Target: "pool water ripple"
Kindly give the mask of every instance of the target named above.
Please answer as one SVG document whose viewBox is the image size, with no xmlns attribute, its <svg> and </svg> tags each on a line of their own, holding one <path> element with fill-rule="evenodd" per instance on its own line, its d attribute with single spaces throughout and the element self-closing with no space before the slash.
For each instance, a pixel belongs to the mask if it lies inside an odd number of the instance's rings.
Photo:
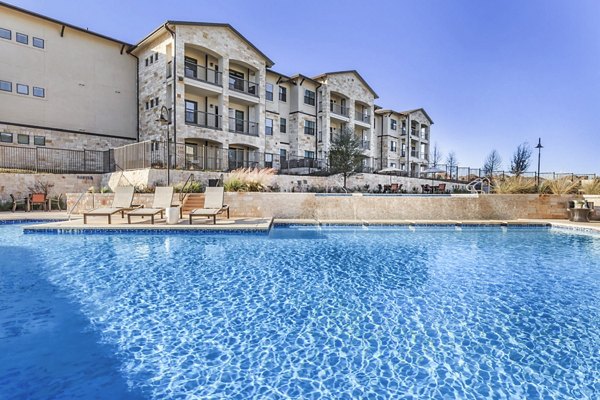
<svg viewBox="0 0 600 400">
<path fill-rule="evenodd" d="M 428 228 L 415 230 L 344 229 L 300 230 L 298 240 L 294 228 L 277 228 L 271 236 L 241 235 L 210 236 L 120 235 L 66 236 L 24 235 L 25 246 L 40 248 L 45 260 L 38 267 L 47 280 L 76 304 L 106 345 L 114 347 L 127 385 L 152 398 L 248 399 L 252 398 L 337 399 L 368 398 L 589 398 L 600 397 L 600 240 L 592 237 L 553 232 L 545 229 L 501 230 L 497 228 L 456 230 Z"/>
</svg>

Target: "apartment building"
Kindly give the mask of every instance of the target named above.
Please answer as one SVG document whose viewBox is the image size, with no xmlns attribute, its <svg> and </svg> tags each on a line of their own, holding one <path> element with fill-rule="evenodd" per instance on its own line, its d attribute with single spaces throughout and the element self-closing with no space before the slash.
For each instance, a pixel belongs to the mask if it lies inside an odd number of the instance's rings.
<svg viewBox="0 0 600 400">
<path fill-rule="evenodd" d="M 328 72 L 313 77 L 283 74 L 272 69 L 273 61 L 251 42 L 229 24 L 176 21 L 167 21 L 136 44 L 132 45 L 21 9 L 0 2 L 0 52 L 10 55 L 0 67 L 0 130 L 4 142 L 19 145 L 41 145 L 79 149 L 104 149 L 138 141 L 152 141 L 152 151 L 159 151 L 158 143 L 171 139 L 171 156 L 177 163 L 191 169 L 225 170 L 256 165 L 280 168 L 320 168 L 326 162 L 334 136 L 345 129 L 351 129 L 359 140 L 364 157 L 364 171 L 393 167 L 415 173 L 426 167 L 428 160 L 431 119 L 423 109 L 400 112 L 376 106 L 377 93 L 356 70 Z M 26 142 L 25 133 L 35 138 Z"/>
<path fill-rule="evenodd" d="M 380 161 L 376 169 L 395 168 L 414 174 L 427 168 L 429 162 L 430 148 L 430 129 L 433 122 L 429 116 L 423 108 L 405 111 L 397 111 L 377 107 L 375 114 L 375 120 L 377 141 L 376 148 L 380 152 L 374 156 Z"/>
<path fill-rule="evenodd" d="M 0 3 L 0 133 L 0 144 L 20 146 L 42 146 L 77 149 L 105 149 L 134 142 L 137 138 L 137 59 L 126 51 L 132 46 L 120 40 L 114 39 L 4 3 Z"/>
</svg>

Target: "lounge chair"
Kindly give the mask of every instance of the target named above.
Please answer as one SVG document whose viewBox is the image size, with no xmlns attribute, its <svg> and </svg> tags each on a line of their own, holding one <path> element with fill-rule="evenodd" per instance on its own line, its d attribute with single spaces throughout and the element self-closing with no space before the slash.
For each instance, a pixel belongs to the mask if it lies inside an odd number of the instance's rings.
<svg viewBox="0 0 600 400">
<path fill-rule="evenodd" d="M 226 211 L 228 220 L 230 216 L 229 211 L 229 206 L 224 204 L 224 187 L 207 187 L 205 193 L 205 199 L 204 208 L 192 210 L 189 214 L 189 223 L 192 224 L 193 217 L 202 216 L 210 218 L 211 216 L 213 219 L 213 224 L 216 224 L 216 216 Z"/>
<path fill-rule="evenodd" d="M 132 204 L 134 192 L 134 188 L 132 185 L 127 187 L 117 187 L 115 191 L 113 200 L 112 207 L 105 207 L 99 208 L 83 213 L 84 223 L 86 225 L 88 216 L 108 216 L 108 224 L 111 224 L 111 216 L 120 212 L 123 219 L 125 211 L 129 211 L 138 207 L 133 207 Z"/>
<path fill-rule="evenodd" d="M 139 208 L 127 213 L 128 223 L 131 224 L 131 216 L 137 216 L 144 217 L 149 216 L 151 219 L 151 224 L 154 224 L 155 215 L 160 214 L 160 218 L 163 218 L 164 213 L 167 208 L 171 207 L 172 203 L 173 193 L 173 187 L 156 187 L 153 201 L 152 208 Z"/>
</svg>

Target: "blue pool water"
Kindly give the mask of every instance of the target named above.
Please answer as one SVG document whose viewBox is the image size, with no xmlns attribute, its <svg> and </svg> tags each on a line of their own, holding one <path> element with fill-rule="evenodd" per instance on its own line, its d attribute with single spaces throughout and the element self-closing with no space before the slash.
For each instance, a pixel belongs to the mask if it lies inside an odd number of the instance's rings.
<svg viewBox="0 0 600 400">
<path fill-rule="evenodd" d="M 234 399 L 475 398 L 600 398 L 600 237 L 539 228 L 463 228 L 391 228 L 277 228 L 269 234 L 213 235 L 157 235 L 111 234 L 77 235 L 23 234 L 20 225 L 0 225 L 0 398 L 104 398 L 108 399 L 167 398 Z"/>
</svg>

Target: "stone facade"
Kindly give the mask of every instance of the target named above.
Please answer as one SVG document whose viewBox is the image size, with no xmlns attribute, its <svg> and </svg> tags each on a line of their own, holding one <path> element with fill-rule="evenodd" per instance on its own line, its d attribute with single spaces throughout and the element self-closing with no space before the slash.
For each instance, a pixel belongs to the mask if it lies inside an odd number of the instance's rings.
<svg viewBox="0 0 600 400">
<path fill-rule="evenodd" d="M 49 193 L 50 196 L 56 196 L 70 192 L 80 193 L 86 191 L 91 187 L 97 188 L 101 186 L 102 179 L 102 175 L 97 174 L 13 174 L 4 173 L 0 175 L 0 201 L 6 201 L 10 200 L 10 194 L 12 194 L 17 198 L 23 198 L 29 195 L 31 191 L 29 188 L 33 188 L 37 183 L 50 183 L 52 186 Z"/>
<path fill-rule="evenodd" d="M 7 124 L 0 124 L 0 133 L 12 133 L 12 143 L 3 142 L 2 145 L 20 146 L 29 147 L 37 147 L 36 140 L 43 140 L 44 146 L 51 148 L 61 148 L 73 150 L 105 150 L 126 145 L 136 141 L 133 139 L 121 138 L 81 133 L 59 131 L 48 129 L 33 128 Z M 19 140 L 25 140 L 25 136 L 29 143 L 19 143 Z"/>
</svg>

